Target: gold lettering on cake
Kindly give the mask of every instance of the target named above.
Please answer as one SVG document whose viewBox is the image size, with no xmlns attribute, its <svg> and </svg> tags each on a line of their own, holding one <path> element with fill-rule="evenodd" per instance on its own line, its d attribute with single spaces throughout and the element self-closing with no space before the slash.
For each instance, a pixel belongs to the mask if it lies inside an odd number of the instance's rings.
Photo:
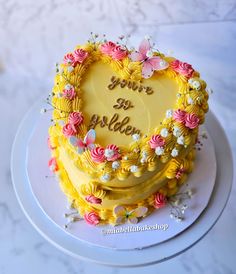
<svg viewBox="0 0 236 274">
<path fill-rule="evenodd" d="M 130 108 L 133 108 L 134 107 L 131 102 L 132 101 L 128 100 L 122 98 L 118 98 L 116 102 L 118 103 L 112 106 L 114 107 L 112 108 L 119 109 L 124 108 L 122 109 L 126 110 Z"/>
<path fill-rule="evenodd" d="M 112 76 L 110 80 L 112 82 L 106 87 L 110 90 L 113 90 L 115 87 L 120 86 L 122 88 L 128 87 L 126 88 L 130 89 L 134 91 L 137 90 L 139 92 L 143 92 L 147 94 L 148 95 L 152 94 L 154 92 L 152 88 L 153 87 L 145 86 L 144 86 L 138 83 L 133 81 L 129 81 L 124 79 L 121 80 L 121 79 L 114 76 Z"/>
<path fill-rule="evenodd" d="M 92 115 L 89 125 L 89 129 L 94 129 L 97 127 L 95 126 L 106 127 L 110 131 L 119 132 L 122 134 L 128 135 L 139 134 L 141 135 L 141 131 L 130 125 L 128 125 L 129 121 L 130 121 L 130 117 L 127 116 L 125 117 L 120 121 L 119 120 L 119 116 L 116 112 L 109 121 L 108 116 L 102 116 L 100 119 L 100 116 L 96 114 Z"/>
</svg>

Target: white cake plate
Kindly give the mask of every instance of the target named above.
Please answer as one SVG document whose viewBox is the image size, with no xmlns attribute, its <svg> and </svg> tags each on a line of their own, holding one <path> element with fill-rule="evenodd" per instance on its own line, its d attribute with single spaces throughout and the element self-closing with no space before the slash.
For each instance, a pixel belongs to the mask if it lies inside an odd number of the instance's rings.
<svg viewBox="0 0 236 274">
<path fill-rule="evenodd" d="M 214 189 L 207 207 L 200 216 L 196 216 L 197 220 L 182 233 L 178 232 L 176 237 L 166 237 L 165 241 L 157 240 L 151 244 L 150 240 L 145 246 L 145 237 L 151 239 L 148 236 L 149 232 L 142 232 L 101 236 L 99 237 L 102 239 L 106 238 L 106 244 L 99 242 L 93 242 L 89 244 L 86 239 L 78 239 L 78 235 L 74 233 L 76 225 L 67 233 L 59 227 L 63 224 L 56 225 L 56 219 L 52 212 L 48 212 L 44 205 L 40 204 L 39 194 L 35 192 L 33 186 L 34 195 L 31 190 L 31 184 L 27 172 L 26 158 L 29 141 L 38 125 L 40 119 L 39 110 L 43 104 L 41 100 L 31 109 L 22 122 L 17 133 L 12 150 L 11 168 L 13 181 L 16 194 L 19 202 L 24 212 L 30 221 L 39 232 L 50 242 L 65 252 L 78 258 L 107 265 L 120 266 L 141 266 L 160 262 L 173 257 L 188 249 L 198 241 L 210 230 L 217 220 L 222 212 L 228 199 L 232 183 L 233 173 L 232 157 L 230 148 L 224 132 L 216 119 L 212 113 L 207 114 L 206 125 L 207 129 L 210 135 L 214 137 L 213 141 L 215 148 L 215 153 L 217 161 L 217 174 Z M 142 240 L 137 247 L 124 246 L 119 250 L 110 249 L 112 248 L 120 249 L 114 243 L 114 239 L 121 237 L 123 241 L 135 237 L 138 235 Z M 38 174 L 40 178 L 40 168 L 37 170 L 37 165 L 32 174 Z M 42 184 L 42 189 L 52 182 L 46 179 L 46 184 Z M 156 235 L 161 234 L 163 237 L 168 230 L 164 232 L 156 231 Z M 51 197 L 51 210 L 55 202 L 54 197 Z M 40 139 L 43 143 L 38 142 L 41 148 L 45 147 L 45 142 Z M 171 227 L 176 227 L 176 223 L 172 223 Z M 159 220 L 154 223 L 164 223 Z M 149 224 L 151 220 L 146 218 Z M 100 246 L 106 246 L 111 248 L 105 248 Z M 46 218 L 45 213 L 50 217 Z M 107 246 L 107 242 L 112 243 Z M 35 193 L 38 201 L 35 198 Z M 188 210 L 195 210 L 193 208 Z"/>
</svg>

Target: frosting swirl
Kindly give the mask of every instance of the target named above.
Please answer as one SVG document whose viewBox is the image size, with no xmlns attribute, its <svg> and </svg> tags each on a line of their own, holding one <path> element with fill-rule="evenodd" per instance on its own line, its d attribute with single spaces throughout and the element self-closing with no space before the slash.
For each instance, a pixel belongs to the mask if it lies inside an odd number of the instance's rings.
<svg viewBox="0 0 236 274">
<path fill-rule="evenodd" d="M 185 126 L 191 129 L 192 129 L 196 128 L 199 124 L 199 120 L 200 121 L 197 115 L 193 113 L 192 114 L 188 113 L 187 115 L 186 113 L 185 122 Z"/>
<path fill-rule="evenodd" d="M 66 138 L 67 137 L 74 136 L 76 133 L 76 131 L 74 127 L 69 123 L 67 123 L 67 124 L 63 126 L 62 131 L 62 132 Z"/>
<path fill-rule="evenodd" d="M 105 149 L 101 147 L 97 147 L 91 150 L 91 157 L 93 161 L 97 163 L 101 163 L 105 161 L 106 158 L 105 157 L 104 152 L 105 154 Z"/>
<path fill-rule="evenodd" d="M 95 195 L 90 194 L 92 195 L 87 195 L 85 198 L 86 201 L 92 204 L 101 204 L 102 203 L 102 199 L 99 198 L 94 196 Z"/>
<path fill-rule="evenodd" d="M 112 51 L 111 54 L 112 58 L 116 60 L 120 60 L 124 59 L 127 55 L 128 54 L 127 50 L 123 48 L 120 46 L 115 46 Z"/>
<path fill-rule="evenodd" d="M 83 122 L 84 118 L 81 112 L 72 112 L 71 114 L 70 112 L 69 118 L 69 122 L 70 124 L 78 126 Z"/>
<path fill-rule="evenodd" d="M 69 53 L 65 55 L 63 60 L 64 64 L 69 65 L 70 65 L 74 66 L 75 64 L 75 59 L 73 54 L 71 53 Z"/>
<path fill-rule="evenodd" d="M 76 93 L 74 87 L 71 86 L 71 87 L 67 89 L 67 88 L 63 90 L 62 95 L 64 97 L 70 100 L 74 99 L 76 95 Z"/>
<path fill-rule="evenodd" d="M 153 135 L 150 140 L 149 143 L 149 144 L 152 149 L 156 149 L 155 148 L 164 146 L 165 142 L 165 141 L 159 134 L 157 135 Z"/>
<path fill-rule="evenodd" d="M 91 211 L 93 212 L 86 213 L 84 214 L 84 218 L 87 223 L 91 225 L 97 225 L 99 223 L 100 219 L 99 215 L 95 212 Z"/>
<path fill-rule="evenodd" d="M 164 206 L 165 206 L 167 201 L 165 196 L 161 193 L 157 192 L 155 195 L 154 200 L 154 207 L 156 208 L 160 208 Z"/>
<path fill-rule="evenodd" d="M 172 61 L 170 65 L 173 70 L 184 76 L 188 78 L 191 78 L 194 72 L 194 70 L 191 65 L 185 62 L 181 62 L 181 61 L 176 59 L 176 60 Z"/>
<path fill-rule="evenodd" d="M 100 46 L 100 48 L 101 52 L 107 55 L 111 56 L 111 54 L 113 50 L 116 46 L 116 44 L 110 41 L 109 41 L 105 43 Z"/>
<path fill-rule="evenodd" d="M 179 110 L 174 111 L 173 117 L 175 121 L 182 123 L 186 122 L 185 121 L 186 112 L 182 110 L 178 109 Z"/>
<path fill-rule="evenodd" d="M 82 49 L 76 49 L 73 54 L 75 62 L 77 63 L 81 63 L 79 64 L 83 63 L 83 61 L 87 58 L 88 54 L 88 52 Z"/>
</svg>

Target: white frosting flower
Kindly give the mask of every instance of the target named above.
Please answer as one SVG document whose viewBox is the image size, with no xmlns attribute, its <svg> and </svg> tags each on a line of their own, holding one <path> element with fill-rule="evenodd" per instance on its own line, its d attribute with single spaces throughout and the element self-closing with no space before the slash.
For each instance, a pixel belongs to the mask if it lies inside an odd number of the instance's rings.
<svg viewBox="0 0 236 274">
<path fill-rule="evenodd" d="M 171 118 L 173 115 L 173 110 L 170 109 L 166 111 L 166 118 Z"/>
<path fill-rule="evenodd" d="M 120 162 L 118 161 L 114 161 L 112 164 L 112 168 L 115 170 L 119 168 L 120 166 Z"/>
<path fill-rule="evenodd" d="M 110 175 L 109 174 L 105 174 L 100 177 L 100 178 L 102 182 L 106 182 L 110 180 Z"/>
<path fill-rule="evenodd" d="M 160 135 L 163 137 L 167 137 L 168 135 L 168 129 L 166 128 L 162 128 L 164 129 L 161 129 Z"/>
<path fill-rule="evenodd" d="M 184 142 L 185 140 L 183 135 L 179 136 L 177 139 L 177 143 L 181 145 L 184 145 Z"/>
<path fill-rule="evenodd" d="M 105 150 L 104 154 L 106 158 L 111 158 L 114 154 L 115 153 L 114 150 L 110 149 L 105 149 Z"/>
<path fill-rule="evenodd" d="M 180 131 L 179 127 L 175 126 L 173 130 L 173 134 L 175 137 L 179 137 L 181 135 L 181 131 Z"/>
<path fill-rule="evenodd" d="M 133 133 L 132 138 L 134 141 L 138 141 L 140 139 L 140 135 L 138 134 L 134 134 Z"/>
<path fill-rule="evenodd" d="M 158 147 L 155 149 L 155 153 L 159 156 L 163 154 L 164 152 L 164 148 L 162 147 Z"/>
<path fill-rule="evenodd" d="M 130 170 L 133 174 L 134 173 L 138 171 L 138 166 L 134 165 L 133 164 L 130 168 Z"/>
<path fill-rule="evenodd" d="M 178 152 L 179 153 L 177 149 L 175 147 L 171 152 L 171 156 L 174 157 L 178 156 Z"/>
<path fill-rule="evenodd" d="M 192 85 L 194 89 L 199 90 L 200 90 L 201 86 L 200 82 L 196 80 L 194 81 L 193 81 Z"/>
<path fill-rule="evenodd" d="M 192 79 L 191 77 L 188 81 L 189 84 L 192 85 L 194 81 L 193 77 Z"/>
<path fill-rule="evenodd" d="M 149 58 L 153 57 L 153 53 L 152 50 L 148 50 L 146 54 L 147 57 Z"/>
<path fill-rule="evenodd" d="M 142 164 L 146 162 L 147 158 L 141 158 L 140 161 Z"/>
</svg>

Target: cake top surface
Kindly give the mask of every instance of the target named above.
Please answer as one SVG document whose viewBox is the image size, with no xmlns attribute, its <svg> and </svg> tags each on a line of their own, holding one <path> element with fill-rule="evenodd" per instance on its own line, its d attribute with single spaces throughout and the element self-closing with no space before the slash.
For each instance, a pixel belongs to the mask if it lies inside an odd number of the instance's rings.
<svg viewBox="0 0 236 274">
<path fill-rule="evenodd" d="M 49 99 L 54 109 L 53 114 L 54 127 L 58 129 L 62 137 L 62 144 L 69 152 L 79 168 L 89 174 L 95 174 L 103 181 L 108 181 L 117 175 L 122 179 L 122 175 L 131 173 L 141 176 L 150 165 L 154 165 L 157 159 L 164 163 L 170 159 L 175 157 L 195 141 L 199 124 L 204 121 L 204 115 L 208 108 L 207 101 L 208 96 L 205 90 L 206 85 L 204 81 L 199 78 L 199 73 L 194 70 L 191 65 L 160 53 L 154 46 L 149 38 L 144 39 L 136 49 L 128 48 L 123 37 L 116 43 L 104 39 L 100 40 L 95 36 L 82 46 L 77 46 L 75 50 L 65 55 L 62 63 L 58 65 L 52 94 Z"/>
</svg>

